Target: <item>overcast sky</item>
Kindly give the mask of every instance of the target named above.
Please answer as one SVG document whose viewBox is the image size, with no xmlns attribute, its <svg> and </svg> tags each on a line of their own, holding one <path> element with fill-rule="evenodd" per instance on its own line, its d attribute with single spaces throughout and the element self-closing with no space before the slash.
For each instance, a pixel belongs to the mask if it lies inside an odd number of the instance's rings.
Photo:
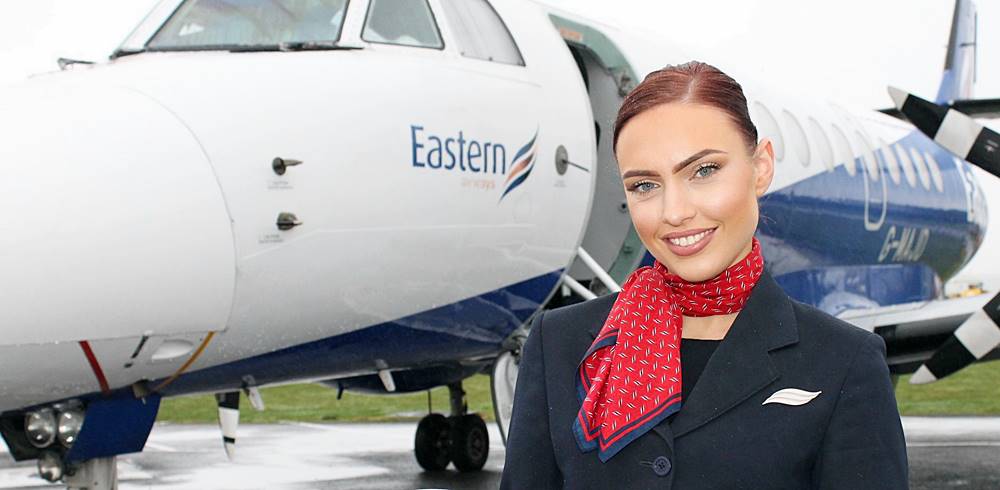
<svg viewBox="0 0 1000 490">
<path fill-rule="evenodd" d="M 940 80 L 954 4 L 951 0 L 840 0 L 823 2 L 796 0 L 545 0 L 545 2 L 598 17 L 626 29 L 636 29 L 667 39 L 685 54 L 721 66 L 739 80 L 751 78 L 758 84 L 772 84 L 858 106 L 879 108 L 891 105 L 885 88 L 889 83 L 932 100 Z M 55 70 L 58 56 L 103 61 L 152 7 L 157 0 L 0 0 L 0 83 L 22 79 L 32 73 Z M 979 20 L 977 97 L 1000 98 L 1000 0 L 979 0 Z M 993 179 L 985 183 L 991 199 L 992 232 L 982 250 L 1000 249 L 1000 218 L 1000 181 Z M 981 256 L 969 266 L 984 262 L 991 271 L 1000 259 L 1000 253 L 986 263 Z"/>
<path fill-rule="evenodd" d="M 871 107 L 881 107 L 891 104 L 884 87 L 890 83 L 932 99 L 940 80 L 954 6 L 951 0 L 845 0 L 827 1 L 777 0 L 710 0 L 688 1 L 652 0 L 545 0 L 553 4 L 601 14 L 621 26 L 639 28 L 675 42 L 689 55 L 717 65 L 736 68 L 735 78 L 748 77 L 760 81 L 794 87 L 822 96 Z M 979 61 L 977 97 L 1000 97 L 1000 2 L 993 0 L 978 3 L 979 21 Z"/>
<path fill-rule="evenodd" d="M 750 76 L 758 81 L 814 91 L 820 96 L 871 107 L 884 107 L 891 103 L 884 88 L 890 83 L 932 99 L 939 81 L 954 3 L 948 0 L 842 0 L 821 2 L 794 0 L 614 0 L 545 0 L 553 4 L 596 15 L 627 28 L 640 29 L 670 40 L 687 54 L 732 69 L 737 78 Z M 55 61 L 59 56 L 104 60 L 148 11 L 156 0 L 0 0 L 0 81 L 16 80 L 35 72 L 55 69 Z M 979 0 L 979 62 L 977 96 L 1000 97 L 1000 1 Z"/>
</svg>

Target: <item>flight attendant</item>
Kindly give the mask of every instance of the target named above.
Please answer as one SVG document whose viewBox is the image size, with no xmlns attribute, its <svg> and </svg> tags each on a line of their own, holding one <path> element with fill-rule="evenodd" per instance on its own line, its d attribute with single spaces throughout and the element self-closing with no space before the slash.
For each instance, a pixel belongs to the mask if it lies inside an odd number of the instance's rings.
<svg viewBox="0 0 1000 490">
<path fill-rule="evenodd" d="M 740 85 L 721 71 L 704 63 L 692 62 L 652 72 L 625 99 L 615 122 L 614 146 L 634 227 L 656 262 L 631 273 L 619 293 L 537 314 L 522 352 L 501 489 L 585 488 L 732 489 L 907 489 L 905 443 L 881 337 L 789 298 L 767 271 L 757 238 L 758 200 L 771 184 L 775 159 L 771 141 L 759 140 Z"/>
</svg>

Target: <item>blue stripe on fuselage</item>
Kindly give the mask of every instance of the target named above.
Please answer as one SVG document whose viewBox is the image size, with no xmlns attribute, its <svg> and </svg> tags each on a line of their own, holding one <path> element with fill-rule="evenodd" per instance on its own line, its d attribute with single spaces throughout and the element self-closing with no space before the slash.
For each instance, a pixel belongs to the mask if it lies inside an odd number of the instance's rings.
<svg viewBox="0 0 1000 490">
<path fill-rule="evenodd" d="M 790 295 L 802 301 L 836 312 L 829 304 L 835 294 L 850 293 L 870 300 L 869 306 L 893 304 L 931 299 L 938 294 L 941 283 L 951 277 L 969 261 L 985 235 L 985 208 L 975 211 L 975 216 L 970 220 L 965 177 L 949 153 L 921 133 L 915 131 L 898 141 L 912 161 L 909 148 L 933 155 L 941 171 L 943 190 L 938 192 L 931 178 L 931 190 L 924 189 L 917 171 L 916 185 L 910 186 L 901 168 L 899 184 L 891 180 L 881 148 L 876 152 L 881 174 L 879 182 L 868 179 L 868 197 L 865 192 L 866 174 L 859 157 L 855 163 L 857 171 L 853 177 L 840 165 L 769 194 L 760 200 L 760 220 L 758 232 L 769 269 Z M 880 224 L 883 202 L 883 183 L 886 205 L 884 221 Z M 866 226 L 866 199 L 868 222 Z"/>
</svg>

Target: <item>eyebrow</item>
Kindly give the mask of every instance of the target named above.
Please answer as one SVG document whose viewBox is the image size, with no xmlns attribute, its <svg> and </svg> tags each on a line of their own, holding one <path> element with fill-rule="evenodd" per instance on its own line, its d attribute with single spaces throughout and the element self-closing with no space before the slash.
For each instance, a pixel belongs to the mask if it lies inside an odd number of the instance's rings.
<svg viewBox="0 0 1000 490">
<path fill-rule="evenodd" d="M 724 154 L 728 152 L 716 149 L 707 148 L 696 153 L 675 165 L 673 169 L 673 173 L 679 172 L 692 163 L 708 155 L 716 153 Z M 659 174 L 657 172 L 649 170 L 631 170 L 624 173 L 622 177 L 623 180 L 632 177 L 655 176 Z"/>
</svg>

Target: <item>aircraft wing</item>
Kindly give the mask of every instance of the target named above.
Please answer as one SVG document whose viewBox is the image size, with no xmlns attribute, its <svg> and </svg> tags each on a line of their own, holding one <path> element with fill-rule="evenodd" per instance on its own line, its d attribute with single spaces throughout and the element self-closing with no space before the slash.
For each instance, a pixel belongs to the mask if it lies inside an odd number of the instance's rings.
<svg viewBox="0 0 1000 490">
<path fill-rule="evenodd" d="M 951 338 L 958 328 L 972 319 L 974 314 L 982 310 L 992 297 L 993 293 L 971 296 L 902 304 L 885 307 L 860 310 L 847 310 L 837 316 L 842 319 L 867 330 L 876 332 L 885 339 L 887 346 L 887 360 L 893 374 L 905 374 L 914 372 L 927 361 Z M 983 360 L 996 358 L 997 352 L 991 349 L 991 353 L 978 359 Z"/>
</svg>

